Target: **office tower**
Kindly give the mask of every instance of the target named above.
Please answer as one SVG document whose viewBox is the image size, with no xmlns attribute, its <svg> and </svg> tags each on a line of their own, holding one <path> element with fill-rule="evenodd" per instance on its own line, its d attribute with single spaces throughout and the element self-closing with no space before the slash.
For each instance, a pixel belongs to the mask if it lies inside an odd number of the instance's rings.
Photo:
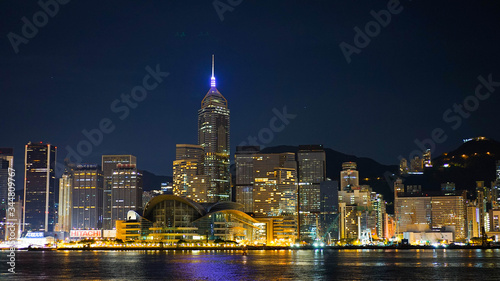
<svg viewBox="0 0 500 281">
<path fill-rule="evenodd" d="M 371 203 L 373 210 L 371 210 L 370 219 L 374 219 L 369 221 L 369 227 L 372 231 L 372 234 L 376 234 L 380 238 L 384 238 L 384 232 L 385 226 L 384 226 L 386 210 L 386 203 L 383 199 L 382 195 L 375 192 L 371 192 Z"/>
<path fill-rule="evenodd" d="M 490 211 L 489 209 L 490 227 L 490 231 L 493 232 L 500 232 L 500 210 L 496 209 L 491 209 Z"/>
<path fill-rule="evenodd" d="M 143 191 L 142 186 L 142 173 L 138 171 L 135 164 L 117 164 L 115 169 L 112 170 L 111 216 L 111 222 L 112 226 L 115 226 L 117 220 L 122 220 L 126 219 L 126 215 L 129 210 L 139 211 L 142 206 L 142 195 Z"/>
<path fill-rule="evenodd" d="M 454 237 L 455 241 L 457 241 L 465 239 L 467 235 L 466 232 L 466 218 L 464 200 L 463 196 L 460 195 L 456 196 L 435 196 L 431 197 L 431 226 L 433 229 L 437 229 L 445 227 L 453 227 Z"/>
<path fill-rule="evenodd" d="M 341 183 L 340 190 L 342 191 L 347 190 L 351 190 L 355 189 L 359 187 L 359 172 L 356 170 L 357 166 L 355 162 L 344 162 L 342 165 L 342 170 L 340 173 L 340 185 Z"/>
<path fill-rule="evenodd" d="M 422 173 L 423 171 L 424 163 L 423 159 L 418 156 L 415 156 L 410 162 L 410 168 L 409 172 L 412 173 Z"/>
<path fill-rule="evenodd" d="M 73 177 L 72 172 L 65 171 L 59 180 L 59 201 L 58 218 L 58 222 L 56 225 L 56 231 L 70 232 L 71 228 L 72 212 L 73 206 L 72 201 L 73 203 Z"/>
<path fill-rule="evenodd" d="M 210 181 L 208 176 L 204 175 L 204 152 L 202 147 L 198 145 L 184 144 L 176 144 L 176 159 L 173 163 L 173 191 L 174 195 L 190 198 L 194 201 L 201 203 L 208 202 L 208 190 L 210 186 Z"/>
<path fill-rule="evenodd" d="M 112 181 L 113 169 L 115 169 L 117 164 L 137 164 L 136 157 L 132 155 L 102 155 L 102 169 L 104 178 L 103 197 L 103 229 L 113 229 L 114 227 L 111 222 L 111 209 Z"/>
<path fill-rule="evenodd" d="M 348 205 L 344 202 L 339 202 L 339 240 L 352 239 L 358 239 L 360 232 L 357 227 L 360 225 L 360 215 L 355 205 Z"/>
<path fill-rule="evenodd" d="M 399 169 L 400 171 L 400 175 L 405 175 L 409 172 L 408 163 L 407 159 L 403 158 L 401 158 L 400 163 Z"/>
<path fill-rule="evenodd" d="M 73 173 L 72 207 L 72 216 L 71 225 L 72 229 L 101 229 L 103 220 L 103 183 L 104 185 L 103 173 L 100 166 L 96 164 L 84 164 L 77 166 Z"/>
<path fill-rule="evenodd" d="M 423 166 L 427 168 L 432 167 L 431 151 L 432 150 L 428 149 L 423 153 Z"/>
<path fill-rule="evenodd" d="M 324 241 L 328 243 L 333 239 L 338 239 L 338 190 L 339 188 L 338 181 L 332 181 L 328 179 L 320 183 L 320 229 L 320 233 L 321 237 L 324 237 Z"/>
<path fill-rule="evenodd" d="M 486 234 L 482 232 L 485 232 L 489 225 L 489 218 L 488 220 L 489 215 L 487 212 L 487 205 L 488 191 L 485 185 L 484 186 L 484 181 L 476 181 L 476 205 L 479 209 L 479 215 L 481 230 L 480 228 L 481 233 L 481 237 L 482 237 Z"/>
<path fill-rule="evenodd" d="M 214 58 L 212 55 L 212 67 L 211 88 L 202 100 L 201 107 L 198 112 L 198 144 L 203 147 L 205 153 L 204 162 L 205 162 L 204 173 L 210 177 L 210 186 L 208 192 L 208 202 L 225 201 L 230 201 L 230 174 L 229 170 L 230 164 L 230 139 L 229 135 L 230 129 L 230 111 L 228 107 L 227 101 L 216 88 L 216 80 L 214 76 Z"/>
<path fill-rule="evenodd" d="M 9 168 L 13 168 L 13 148 L 0 148 L 0 225 L 5 225 L 6 221 L 8 201 L 8 193 L 9 185 L 8 187 L 9 177 Z M 0 237 L 4 237 L 5 233 L 3 232 L 5 231 L 4 227 L 0 227 Z"/>
<path fill-rule="evenodd" d="M 56 147 L 52 145 L 41 143 L 33 143 L 29 142 L 25 147 L 25 166 L 24 189 L 23 224 L 23 232 L 27 230 L 38 231 L 53 231 L 55 212 L 54 208 L 55 194 L 54 195 L 55 181 Z"/>
<path fill-rule="evenodd" d="M 256 154 L 253 167 L 254 180 L 253 197 L 253 212 L 258 216 L 273 216 L 288 215 L 297 216 L 297 166 L 294 153 L 277 153 L 275 154 Z"/>
<path fill-rule="evenodd" d="M 396 231 L 396 235 L 402 235 L 403 233 L 411 230 L 420 231 L 429 230 L 431 223 L 431 212 L 432 208 L 431 201 L 431 197 L 399 197 L 395 199 L 395 211 Z"/>
<path fill-rule="evenodd" d="M 255 155 L 260 151 L 260 146 L 236 146 L 235 160 L 236 182 L 235 193 L 236 191 L 236 202 L 242 204 L 244 212 L 253 212 L 253 188 L 254 182 L 253 167 Z"/>
<path fill-rule="evenodd" d="M 399 178 L 395 180 L 394 185 L 394 198 L 397 198 L 401 193 L 401 196 L 404 192 L 405 191 L 403 182 L 401 178 Z"/>
<path fill-rule="evenodd" d="M 195 160 L 198 164 L 200 166 L 196 169 L 199 171 L 199 174 L 204 174 L 204 152 L 203 147 L 199 145 L 187 144 L 176 144 L 176 160 L 182 160 L 191 159 Z"/>
<path fill-rule="evenodd" d="M 481 237 L 481 224 L 479 208 L 478 207 L 471 204 L 471 205 L 466 206 L 467 214 L 466 220 L 467 234 L 467 239 L 469 240 L 473 238 L 477 238 Z"/>
<path fill-rule="evenodd" d="M 395 237 L 395 233 L 396 225 L 394 218 L 394 215 L 392 215 L 385 213 L 384 218 L 384 236 L 382 236 L 386 239 L 390 239 L 394 237 Z"/>
<path fill-rule="evenodd" d="M 208 193 L 208 189 L 210 185 L 210 180 L 209 176 L 203 175 L 198 174 L 197 169 L 199 166 L 198 162 L 187 159 L 185 160 L 175 160 L 173 163 L 173 194 L 179 196 L 188 198 L 196 202 L 203 203 L 209 202 Z"/>
<path fill-rule="evenodd" d="M 316 218 L 320 213 L 320 205 L 321 201 L 320 194 L 320 183 L 326 180 L 326 156 L 322 145 L 300 145 L 297 154 L 299 185 L 299 211 L 300 233 L 301 237 L 308 237 L 312 239 L 318 238 L 319 228 L 320 226 L 315 222 L 320 221 Z"/>
</svg>

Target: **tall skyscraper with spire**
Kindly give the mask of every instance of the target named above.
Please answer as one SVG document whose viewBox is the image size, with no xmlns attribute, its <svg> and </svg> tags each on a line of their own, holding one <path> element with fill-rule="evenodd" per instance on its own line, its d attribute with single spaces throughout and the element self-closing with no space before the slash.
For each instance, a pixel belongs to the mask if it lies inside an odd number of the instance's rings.
<svg viewBox="0 0 500 281">
<path fill-rule="evenodd" d="M 230 201 L 230 174 L 229 170 L 230 164 L 230 139 L 229 135 L 230 129 L 230 111 L 228 107 L 227 101 L 216 88 L 216 80 L 214 74 L 214 55 L 212 55 L 212 68 L 211 85 L 210 89 L 201 102 L 201 107 L 198 112 L 198 144 L 203 147 L 205 155 L 204 160 L 204 173 L 210 177 L 210 186 L 207 192 L 209 202 L 224 201 Z"/>
</svg>

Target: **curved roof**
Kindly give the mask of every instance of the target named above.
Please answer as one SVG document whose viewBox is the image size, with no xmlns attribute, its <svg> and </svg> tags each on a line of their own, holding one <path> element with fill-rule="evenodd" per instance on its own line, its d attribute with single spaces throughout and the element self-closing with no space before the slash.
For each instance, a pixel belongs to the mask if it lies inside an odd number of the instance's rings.
<svg viewBox="0 0 500 281">
<path fill-rule="evenodd" d="M 237 215 L 249 220 L 253 223 L 257 223 L 260 222 L 256 220 L 256 219 L 241 211 L 232 209 L 229 209 L 225 210 L 221 210 L 208 213 L 206 216 L 200 218 L 194 221 L 193 223 L 197 223 L 196 222 L 205 218 L 210 215 L 217 213 L 224 213 Z"/>
<path fill-rule="evenodd" d="M 205 209 L 199 204 L 186 198 L 181 197 L 174 195 L 160 195 L 153 197 L 146 205 L 144 209 L 143 216 L 147 218 L 155 206 L 161 202 L 171 200 L 180 202 L 188 205 L 195 209 L 201 216 L 203 216 L 207 213 Z"/>
<path fill-rule="evenodd" d="M 240 210 L 244 208 L 244 205 L 240 203 L 227 201 L 220 201 L 216 203 L 206 207 L 206 208 L 208 212 L 214 212 L 224 210 Z"/>
</svg>

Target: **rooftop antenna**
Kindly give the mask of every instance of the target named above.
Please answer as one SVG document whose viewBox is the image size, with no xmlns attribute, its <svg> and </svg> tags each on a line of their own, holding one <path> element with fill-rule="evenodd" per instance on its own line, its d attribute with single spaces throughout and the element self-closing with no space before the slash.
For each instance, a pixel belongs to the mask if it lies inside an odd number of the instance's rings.
<svg viewBox="0 0 500 281">
<path fill-rule="evenodd" d="M 214 53 L 212 56 L 212 70 L 211 83 L 211 87 L 215 88 L 216 87 L 216 83 L 214 75 Z"/>
</svg>

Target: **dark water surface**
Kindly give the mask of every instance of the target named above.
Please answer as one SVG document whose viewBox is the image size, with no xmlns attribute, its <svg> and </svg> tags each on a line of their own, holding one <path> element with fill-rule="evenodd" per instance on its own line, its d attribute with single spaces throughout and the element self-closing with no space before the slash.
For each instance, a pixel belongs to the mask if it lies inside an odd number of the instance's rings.
<svg viewBox="0 0 500 281">
<path fill-rule="evenodd" d="M 185 280 L 402 280 L 500 280 L 500 250 L 448 250 L 442 249 L 428 250 L 311 250 L 251 251 L 244 257 L 240 252 L 190 251 L 84 251 L 16 252 L 16 274 L 8 274 L 6 261 L 8 252 L 1 252 L 0 280 Z"/>
</svg>

